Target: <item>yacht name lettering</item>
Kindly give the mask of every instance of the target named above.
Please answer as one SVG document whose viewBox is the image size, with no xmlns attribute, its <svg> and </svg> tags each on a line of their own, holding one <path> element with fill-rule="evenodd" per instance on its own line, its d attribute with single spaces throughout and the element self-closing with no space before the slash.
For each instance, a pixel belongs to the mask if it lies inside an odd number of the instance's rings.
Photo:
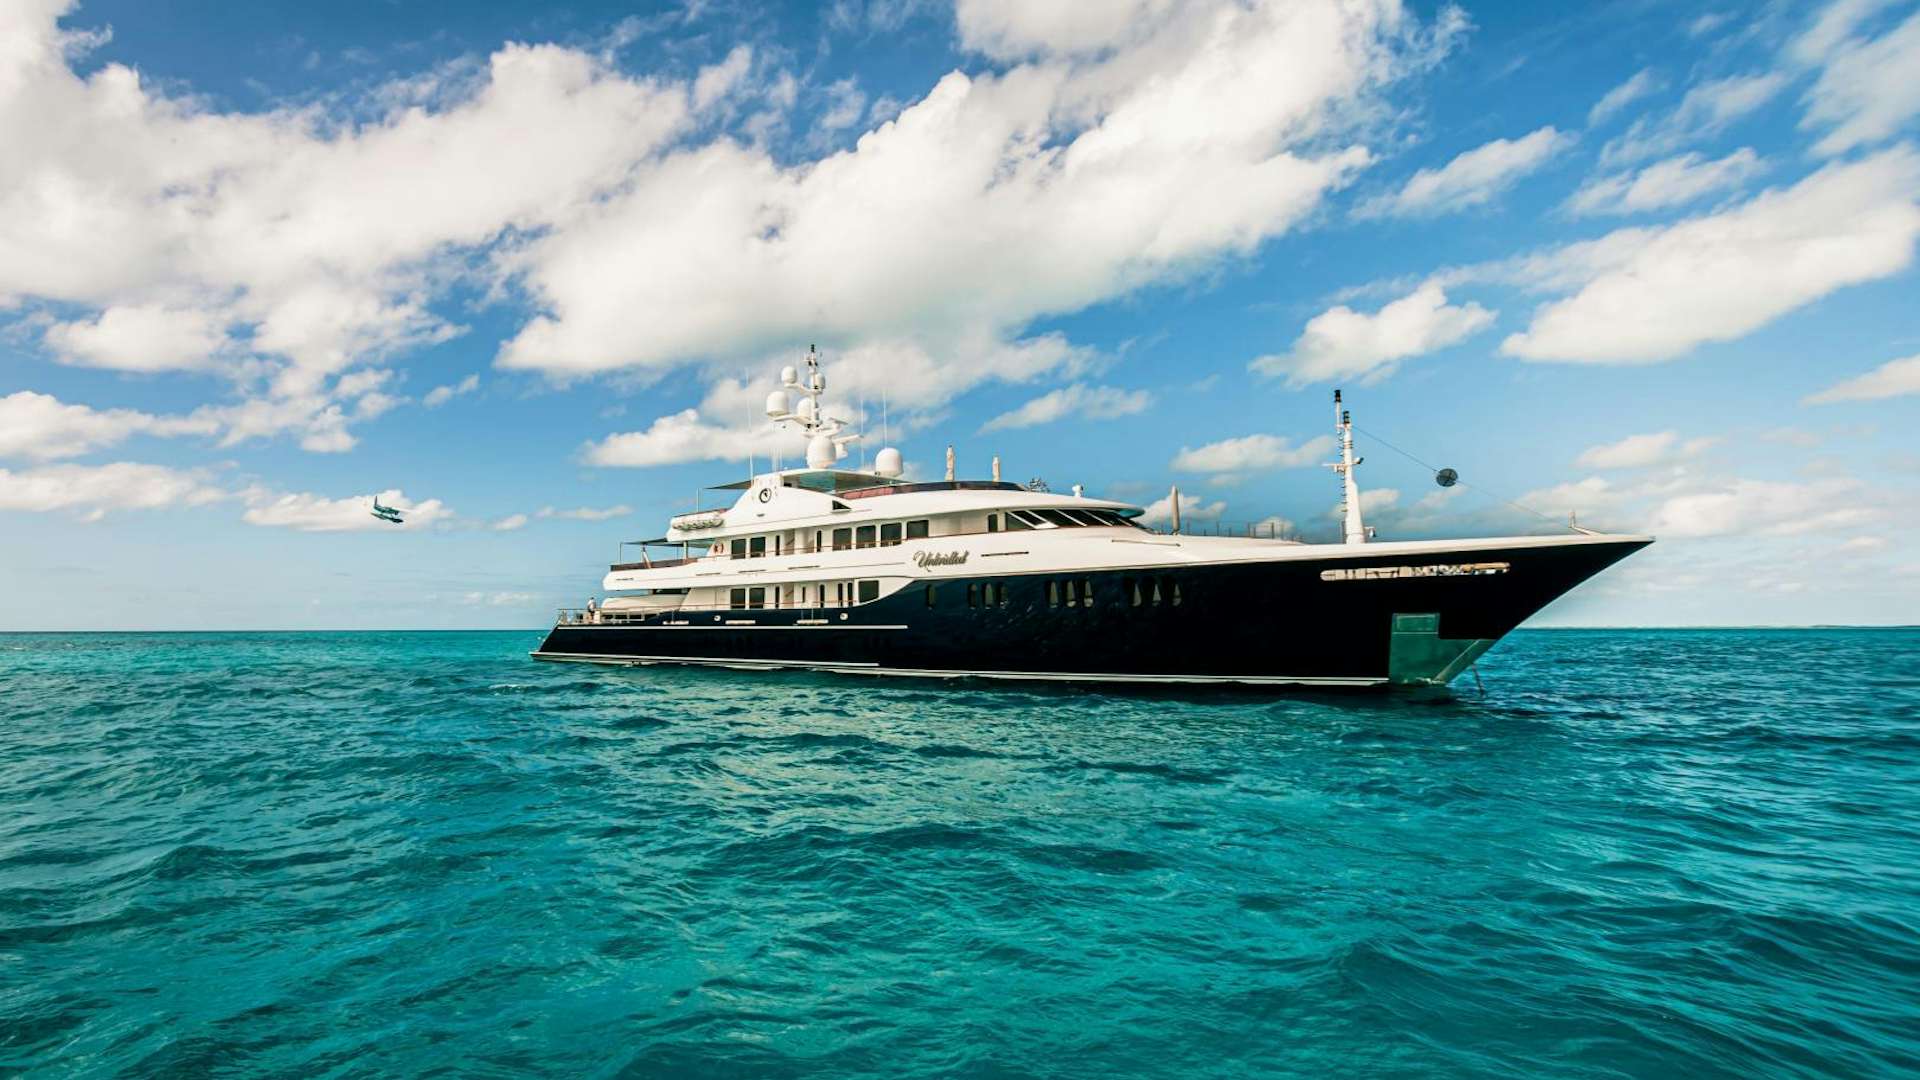
<svg viewBox="0 0 1920 1080">
<path fill-rule="evenodd" d="M 924 568 L 965 564 L 970 556 L 968 552 L 956 551 L 943 553 L 927 552 L 915 553 L 914 560 L 918 567 Z"/>
</svg>

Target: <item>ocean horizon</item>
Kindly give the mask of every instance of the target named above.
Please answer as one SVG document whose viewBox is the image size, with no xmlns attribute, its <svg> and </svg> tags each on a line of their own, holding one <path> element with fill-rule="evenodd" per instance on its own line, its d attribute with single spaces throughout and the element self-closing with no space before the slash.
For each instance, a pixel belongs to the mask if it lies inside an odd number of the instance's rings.
<svg viewBox="0 0 1920 1080">
<path fill-rule="evenodd" d="M 263 1075 L 1243 1076 L 1324 1073 L 1412 1076 L 1892 1076 L 1920 1070 L 1920 653 L 1911 629 L 1518 632 L 1480 662 L 1482 679 L 1443 693 L 1134 692 L 670 668 L 618 669 L 530 661 L 539 632 L 8 633 L 0 651 L 0 1074 Z"/>
</svg>

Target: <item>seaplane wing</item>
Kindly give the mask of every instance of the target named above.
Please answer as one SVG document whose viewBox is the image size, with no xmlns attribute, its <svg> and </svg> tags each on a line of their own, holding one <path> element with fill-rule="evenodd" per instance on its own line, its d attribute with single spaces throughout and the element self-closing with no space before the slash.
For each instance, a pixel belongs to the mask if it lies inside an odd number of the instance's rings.
<svg viewBox="0 0 1920 1080">
<path fill-rule="evenodd" d="M 384 521 L 395 524 L 405 524 L 402 510 L 382 505 L 376 496 L 373 501 L 372 516 Z"/>
</svg>

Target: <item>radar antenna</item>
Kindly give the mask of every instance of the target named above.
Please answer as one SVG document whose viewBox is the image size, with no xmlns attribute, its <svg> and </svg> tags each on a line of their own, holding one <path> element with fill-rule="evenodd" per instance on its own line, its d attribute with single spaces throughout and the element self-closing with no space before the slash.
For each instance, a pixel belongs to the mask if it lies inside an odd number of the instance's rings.
<svg viewBox="0 0 1920 1080">
<path fill-rule="evenodd" d="M 767 398 L 766 413 L 777 424 L 792 424 L 808 437 L 806 460 L 809 468 L 822 470 L 831 468 L 847 454 L 847 444 L 857 441 L 861 435 L 847 431 L 847 420 L 826 415 L 821 402 L 826 386 L 824 375 L 820 370 L 817 347 L 810 345 L 805 361 L 805 379 L 791 365 L 782 370 L 782 389 L 772 392 Z M 800 395 L 797 403 L 789 402 L 788 390 Z"/>
</svg>

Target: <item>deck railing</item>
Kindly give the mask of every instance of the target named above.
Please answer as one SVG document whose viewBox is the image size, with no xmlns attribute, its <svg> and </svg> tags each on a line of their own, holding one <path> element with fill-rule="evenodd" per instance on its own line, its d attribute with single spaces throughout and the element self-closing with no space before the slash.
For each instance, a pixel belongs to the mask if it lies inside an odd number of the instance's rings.
<svg viewBox="0 0 1920 1080">
<path fill-rule="evenodd" d="M 899 540 L 856 542 L 845 546 L 800 544 L 784 550 L 734 556 L 724 547 L 707 555 L 673 559 L 636 562 L 618 562 L 610 565 L 610 571 L 655 569 L 709 562 L 795 556 L 899 546 L 910 541 L 905 538 Z M 1296 541 L 1300 539 L 1298 531 L 1289 525 L 1270 520 L 1254 522 L 1232 522 L 1210 521 L 1184 523 L 1177 536 L 1234 537 Z M 978 530 L 911 538 L 915 541 L 943 542 L 988 535 L 1004 535 L 1052 530 L 1003 530 L 996 531 Z M 1140 530 L 1156 536 L 1176 536 L 1170 528 L 1139 526 Z M 726 544 L 725 540 L 688 542 Z M 830 531 L 821 529 L 796 531 Z"/>
</svg>

